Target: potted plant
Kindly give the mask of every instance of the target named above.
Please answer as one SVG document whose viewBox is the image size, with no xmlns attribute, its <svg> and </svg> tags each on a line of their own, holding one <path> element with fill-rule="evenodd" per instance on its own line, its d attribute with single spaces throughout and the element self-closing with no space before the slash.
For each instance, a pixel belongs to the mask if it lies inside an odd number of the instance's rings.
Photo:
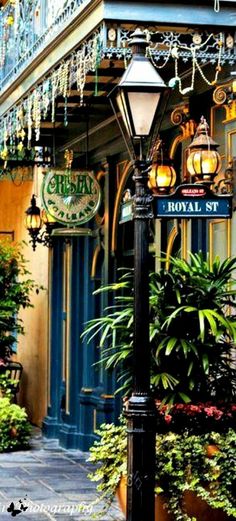
<svg viewBox="0 0 236 521">
<path fill-rule="evenodd" d="M 169 432 L 158 434 L 156 445 L 156 474 L 157 478 L 156 495 L 156 520 L 161 521 L 182 520 L 187 521 L 193 519 L 204 521 L 209 519 L 218 521 L 236 518 L 235 494 L 236 490 L 236 468 L 235 464 L 236 432 L 230 428 L 223 432 L 211 432 L 194 435 L 186 429 L 179 433 Z M 104 510 L 108 509 L 117 491 L 120 504 L 125 514 L 125 488 L 119 489 L 120 480 L 126 476 L 126 460 L 127 456 L 126 447 L 127 443 L 125 423 L 123 419 L 119 426 L 112 424 L 103 424 L 97 432 L 99 438 L 90 449 L 90 456 L 88 461 L 95 465 L 95 469 L 89 474 L 90 480 L 98 482 L 97 489 L 104 503 L 104 507 L 99 514 L 104 514 Z M 214 454 L 208 452 L 207 448 L 213 444 L 218 447 Z"/>
<path fill-rule="evenodd" d="M 227 259 L 221 263 L 217 256 L 212 265 L 200 254 L 190 254 L 190 261 L 175 258 L 171 259 L 169 269 L 162 268 L 159 273 L 150 273 L 150 338 L 152 359 L 151 372 L 152 391 L 156 399 L 158 440 L 157 475 L 158 490 L 162 491 L 172 519 L 189 519 L 194 518 L 204 521 L 211 515 L 191 513 L 189 502 L 192 493 L 196 493 L 199 500 L 194 499 L 195 505 L 205 499 L 207 503 L 202 510 L 213 507 L 215 519 L 236 517 L 233 502 L 235 490 L 235 431 L 235 415 L 236 369 L 234 361 L 236 330 L 235 310 L 236 292 L 234 285 L 233 273 L 236 267 L 236 259 Z M 101 351 L 101 362 L 107 370 L 118 370 L 122 391 L 129 394 L 131 386 L 131 371 L 133 335 L 133 272 L 124 270 L 117 283 L 101 288 L 95 292 L 113 292 L 114 303 L 105 309 L 103 315 L 87 323 L 83 336 L 89 342 L 98 337 Z M 209 458 L 207 446 L 215 442 L 215 458 Z M 179 479 L 171 477 L 175 464 L 179 474 Z M 164 449 L 169 442 L 168 449 L 172 462 L 172 467 Z M 94 463 L 96 460 L 96 448 L 92 448 L 91 452 Z M 188 446 L 188 461 L 183 453 Z M 104 473 L 104 486 L 109 485 Z M 94 474 L 97 480 L 101 478 L 101 474 Z M 103 429 L 98 433 L 103 440 Z M 163 458 L 158 457 L 163 447 Z M 174 452 L 177 443 L 180 451 Z M 104 455 L 109 454 L 103 445 Z M 223 449 L 224 445 L 228 447 L 225 454 Z M 226 459 L 232 463 L 227 467 Z M 176 464 L 181 460 L 181 468 Z M 109 455 L 109 463 L 113 462 Z"/>
<path fill-rule="evenodd" d="M 234 401 L 236 390 L 236 370 L 234 362 L 234 344 L 236 337 L 236 321 L 235 317 L 236 293 L 234 286 L 233 272 L 236 268 L 236 258 L 226 260 L 221 263 L 217 256 L 212 265 L 200 254 L 190 254 L 190 261 L 171 257 L 169 269 L 162 268 L 159 273 L 150 273 L 150 327 L 151 359 L 151 382 L 154 395 L 161 403 L 198 402 L 212 401 L 216 403 L 224 397 L 224 401 Z M 121 382 L 120 390 L 124 393 L 129 393 L 131 385 L 133 330 L 133 271 L 123 270 L 118 282 L 100 288 L 94 293 L 111 292 L 114 296 L 114 303 L 103 311 L 103 315 L 88 322 L 82 336 L 88 343 L 96 338 L 101 352 L 101 363 L 109 370 L 118 370 L 118 378 Z"/>
</svg>

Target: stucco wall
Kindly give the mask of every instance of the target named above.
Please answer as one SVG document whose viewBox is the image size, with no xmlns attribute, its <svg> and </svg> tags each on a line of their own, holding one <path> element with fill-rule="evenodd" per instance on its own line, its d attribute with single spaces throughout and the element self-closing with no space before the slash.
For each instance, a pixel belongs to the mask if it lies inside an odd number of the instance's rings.
<svg viewBox="0 0 236 521">
<path fill-rule="evenodd" d="M 38 172 L 39 181 L 36 190 L 35 182 L 29 181 L 20 182 L 18 179 L 15 184 L 10 180 L 0 181 L 0 232 L 5 231 L 14 231 L 14 237 L 17 242 L 27 241 L 23 248 L 24 257 L 28 260 L 28 267 L 33 279 L 40 285 L 43 285 L 46 289 L 32 295 L 32 303 L 34 307 L 22 311 L 21 316 L 24 322 L 25 330 L 25 336 L 18 336 L 17 354 L 15 358 L 21 362 L 24 368 L 20 392 L 18 398 L 18 403 L 26 406 L 31 422 L 39 426 L 46 412 L 47 348 L 47 335 L 48 299 L 47 293 L 48 271 L 48 249 L 44 246 L 38 245 L 34 253 L 28 241 L 29 239 L 28 233 L 24 226 L 25 211 L 29 206 L 32 193 L 38 193 L 38 189 L 42 175 Z M 37 198 L 38 206 L 41 199 Z"/>
</svg>

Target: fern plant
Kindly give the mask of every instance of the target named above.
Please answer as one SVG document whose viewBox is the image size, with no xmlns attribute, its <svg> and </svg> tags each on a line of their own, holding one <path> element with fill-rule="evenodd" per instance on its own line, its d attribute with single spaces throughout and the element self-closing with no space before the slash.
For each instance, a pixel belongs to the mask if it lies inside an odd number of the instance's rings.
<svg viewBox="0 0 236 521">
<path fill-rule="evenodd" d="M 164 266 L 158 273 L 151 273 L 149 286 L 150 296 L 151 384 L 156 397 L 166 403 L 214 400 L 233 400 L 236 392 L 236 371 L 234 359 L 235 355 L 236 323 L 235 313 L 236 297 L 233 274 L 236 267 L 236 258 L 221 261 L 217 256 L 212 265 L 200 254 L 190 254 L 190 262 L 176 258 L 171 258 L 168 271 Z M 99 346 L 101 350 L 101 362 L 107 370 L 118 369 L 118 378 L 122 384 L 119 390 L 129 393 L 131 386 L 133 336 L 133 271 L 122 270 L 118 282 L 100 288 L 94 293 L 109 292 L 114 293 L 114 304 L 104 309 L 103 316 L 88 321 L 82 336 L 89 343 L 95 338 L 99 339 Z"/>
</svg>

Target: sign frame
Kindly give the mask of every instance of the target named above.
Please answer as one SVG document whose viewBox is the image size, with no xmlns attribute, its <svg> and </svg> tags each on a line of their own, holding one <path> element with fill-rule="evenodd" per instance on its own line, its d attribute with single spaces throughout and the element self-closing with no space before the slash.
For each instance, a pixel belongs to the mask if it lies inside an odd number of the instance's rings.
<svg viewBox="0 0 236 521">
<path fill-rule="evenodd" d="M 81 169 L 77 170 L 54 168 L 46 172 L 41 188 L 41 198 L 44 209 L 48 213 L 58 222 L 68 227 L 79 226 L 88 222 L 95 216 L 101 203 L 102 196 L 100 186 L 94 175 L 93 171 Z"/>
<path fill-rule="evenodd" d="M 154 213 L 156 218 L 179 218 L 183 219 L 198 218 L 214 219 L 221 218 L 232 218 L 232 196 L 228 194 L 214 194 L 207 185 L 199 184 L 183 184 L 178 186 L 172 194 L 158 196 L 154 196 Z"/>
</svg>

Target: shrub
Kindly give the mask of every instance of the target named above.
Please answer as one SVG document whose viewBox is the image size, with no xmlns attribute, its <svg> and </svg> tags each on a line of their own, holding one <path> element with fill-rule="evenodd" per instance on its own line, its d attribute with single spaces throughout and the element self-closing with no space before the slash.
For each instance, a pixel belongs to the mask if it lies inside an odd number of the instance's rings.
<svg viewBox="0 0 236 521">
<path fill-rule="evenodd" d="M 225 401 L 234 402 L 236 391 L 236 368 L 234 360 L 236 333 L 236 320 L 235 316 L 236 298 L 235 281 L 232 275 L 236 269 L 236 258 L 227 259 L 221 263 L 217 256 L 212 265 L 200 254 L 190 254 L 190 261 L 175 258 L 171 258 L 169 269 L 163 268 L 157 273 L 151 273 L 149 282 L 151 365 L 151 382 L 155 397 L 165 403 L 191 402 L 220 401 L 223 395 Z M 82 337 L 89 342 L 97 337 L 101 353 L 101 362 L 107 370 L 118 370 L 118 377 L 122 382 L 121 391 L 130 392 L 131 384 L 133 345 L 133 272 L 125 270 L 117 282 L 101 288 L 94 293 L 109 292 L 114 296 L 114 303 L 103 310 L 103 316 L 91 320 L 87 323 Z"/>
<path fill-rule="evenodd" d="M 173 514 L 173 518 L 179 521 L 189 521 L 192 519 L 186 514 L 183 496 L 185 491 L 194 492 L 197 496 L 206 501 L 211 508 L 219 508 L 231 518 L 236 518 L 235 494 L 236 490 L 236 467 L 235 463 L 236 443 L 236 434 L 233 428 L 224 433 L 212 432 L 196 435 L 190 434 L 186 431 L 180 434 L 169 432 L 157 436 L 156 447 L 156 494 L 163 494 L 168 511 Z M 89 474 L 90 479 L 98 482 L 97 489 L 101 494 L 100 500 L 107 500 L 107 508 L 109 507 L 122 474 L 126 475 L 127 451 L 127 438 L 125 422 L 118 426 L 111 424 L 103 424 L 97 432 L 100 437 L 100 441 L 95 441 L 90 450 L 89 461 L 95 465 L 95 470 Z M 216 449 L 213 457 L 209 457 L 207 447 L 212 444 L 216 445 Z"/>
<path fill-rule="evenodd" d="M 21 308 L 32 306 L 30 299 L 31 292 L 35 289 L 37 293 L 39 288 L 30 277 L 30 273 L 27 268 L 27 262 L 22 253 L 20 244 L 10 242 L 6 240 L 1 240 L 0 243 L 0 370 L 5 370 L 6 363 L 9 359 L 12 352 L 12 347 L 15 341 L 18 333 L 23 334 L 24 330 L 22 321 L 19 317 L 18 313 Z"/>
<path fill-rule="evenodd" d="M 21 448 L 26 448 L 30 437 L 31 427 L 25 409 L 16 404 L 12 404 L 9 397 L 5 397 L 0 399 L 0 452 L 10 451 Z"/>
</svg>

